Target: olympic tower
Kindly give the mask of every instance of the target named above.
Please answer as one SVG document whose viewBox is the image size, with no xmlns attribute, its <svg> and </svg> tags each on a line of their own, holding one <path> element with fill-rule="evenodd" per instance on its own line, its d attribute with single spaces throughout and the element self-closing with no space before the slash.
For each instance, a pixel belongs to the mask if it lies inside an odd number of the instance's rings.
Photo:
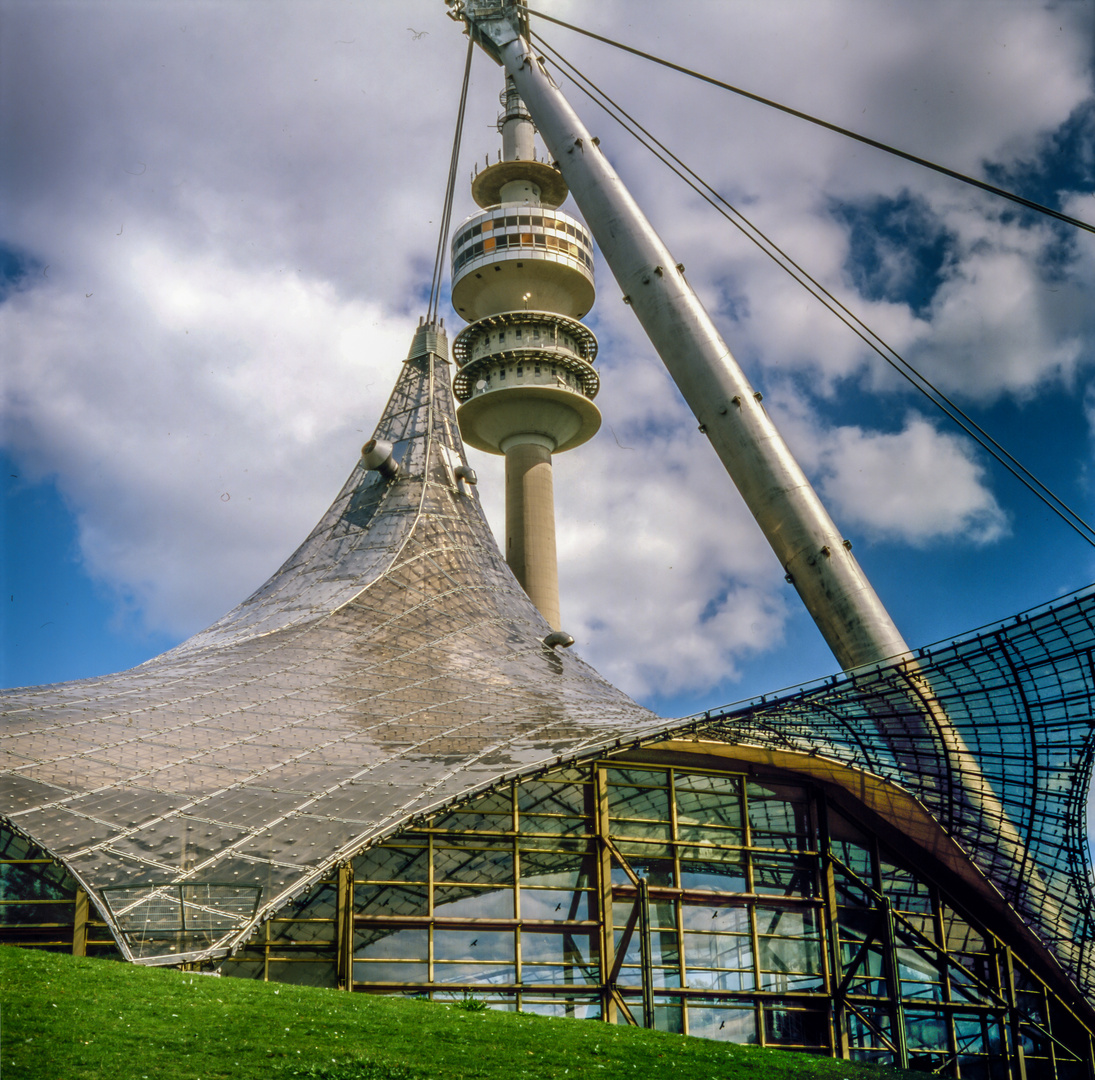
<svg viewBox="0 0 1095 1080">
<path fill-rule="evenodd" d="M 551 455 L 585 443 L 600 428 L 600 413 L 593 401 L 600 385 L 593 364 L 598 344 L 592 332 L 580 322 L 595 300 L 591 235 L 580 221 L 558 210 L 569 190 L 556 167 L 535 157 L 533 123 L 508 76 L 498 126 L 503 140 L 499 159 L 475 174 L 471 195 L 482 210 L 459 225 L 452 243 L 452 304 L 469 324 L 454 340 L 453 350 L 458 369 L 454 382 L 460 428 L 466 444 L 506 458 L 506 560 L 523 588 L 552 627 L 560 630 Z"/>
</svg>

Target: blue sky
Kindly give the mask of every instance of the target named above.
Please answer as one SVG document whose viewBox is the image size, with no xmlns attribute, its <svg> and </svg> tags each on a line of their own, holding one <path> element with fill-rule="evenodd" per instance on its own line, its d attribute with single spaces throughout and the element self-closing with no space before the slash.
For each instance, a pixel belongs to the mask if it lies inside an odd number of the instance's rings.
<svg viewBox="0 0 1095 1080">
<path fill-rule="evenodd" d="M 0 420 L 4 471 L 4 685 L 80 678 L 132 666 L 204 627 L 263 582 L 327 508 L 377 418 L 425 302 L 465 47 L 439 0 L 367 5 L 269 3 L 260 22 L 249 4 L 5 2 L 0 62 L 5 154 L 0 232 L 0 344 L 6 357 Z M 1091 455 L 1095 408 L 1095 238 L 851 142 L 546 26 L 544 36 L 598 81 L 1089 520 L 1095 516 Z M 862 345 L 561 79 L 562 85 L 687 272 L 910 643 L 924 645 L 1086 586 L 1095 575 L 1095 552 L 863 349 Z M 590 323 L 600 338 L 602 434 L 555 463 L 563 619 L 585 657 L 626 690 L 666 714 L 682 714 L 824 675 L 836 667 L 602 265 Z M 828 4 L 682 2 L 666 22 L 661 4 L 616 0 L 590 5 L 542 0 L 545 10 L 1095 221 L 1095 106 L 1090 3 L 833 0 Z M 499 71 L 480 57 L 475 65 L 454 220 L 473 211 L 466 182 L 473 161 L 494 153 Z M 502 522 L 499 462 L 479 457 L 480 489 L 493 522 Z"/>
</svg>

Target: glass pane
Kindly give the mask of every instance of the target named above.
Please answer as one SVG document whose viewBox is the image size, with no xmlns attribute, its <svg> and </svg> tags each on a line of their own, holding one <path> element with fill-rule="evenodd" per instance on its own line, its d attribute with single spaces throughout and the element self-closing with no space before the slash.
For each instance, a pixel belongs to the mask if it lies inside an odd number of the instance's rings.
<svg viewBox="0 0 1095 1080">
<path fill-rule="evenodd" d="M 768 936 L 820 938 L 819 912 L 812 908 L 772 908 L 757 906 L 756 913 L 758 934 Z"/>
<path fill-rule="evenodd" d="M 586 786 L 582 784 L 551 783 L 543 781 L 529 781 L 518 786 L 518 806 L 521 813 L 558 814 L 583 817 L 587 814 L 586 799 Z"/>
<path fill-rule="evenodd" d="M 747 888 L 743 855 L 736 851 L 721 851 L 708 849 L 680 848 L 680 883 L 682 888 L 732 893 L 746 892 Z"/>
<path fill-rule="evenodd" d="M 0 863 L 0 894 L 7 900 L 24 900 L 71 899 L 75 897 L 76 883 L 61 867 L 50 862 L 19 863 Z M 20 857 L 21 852 L 9 852 L 9 857 Z"/>
<path fill-rule="evenodd" d="M 11 926 L 21 925 L 26 926 L 45 924 L 69 924 L 70 930 L 74 920 L 74 901 L 60 903 L 42 902 L 22 904 L 5 902 L 0 904 L 0 925 Z"/>
<path fill-rule="evenodd" d="M 466 810 L 444 815 L 434 820 L 431 824 L 433 828 L 455 833 L 496 832 L 512 831 L 512 813 L 507 808 L 495 814 L 468 808 Z"/>
<path fill-rule="evenodd" d="M 354 899 L 355 911 L 359 914 L 370 915 L 423 916 L 429 914 L 428 886 L 373 885 L 354 885 Z"/>
<path fill-rule="evenodd" d="M 525 1012 L 543 1015 L 571 1018 L 601 1020 L 600 1004 L 596 1001 L 580 999 L 576 1000 L 568 997 L 565 1001 L 556 999 L 549 999 L 542 1001 L 532 1001 L 527 996 L 523 996 L 521 1010 Z"/>
<path fill-rule="evenodd" d="M 654 1026 L 656 1030 L 670 1033 L 679 1034 L 683 1032 L 683 1010 L 679 1000 L 673 1000 L 655 1005 L 654 1014 Z"/>
<path fill-rule="evenodd" d="M 607 779 L 610 784 L 640 785 L 647 786 L 664 787 L 668 785 L 669 773 L 665 770 L 654 770 L 638 768 L 621 768 L 615 767 L 606 769 Z"/>
<path fill-rule="evenodd" d="M 783 847 L 793 849 L 811 846 L 808 841 L 811 836 L 809 809 L 809 796 L 803 789 L 796 786 L 772 783 L 762 783 L 750 780 L 747 785 L 747 797 L 753 845 L 764 847 Z"/>
<path fill-rule="evenodd" d="M 420 960 L 425 961 L 428 957 L 428 931 L 426 927 L 393 930 L 377 928 L 356 931 L 354 937 L 354 959 L 383 959 Z"/>
<path fill-rule="evenodd" d="M 669 845 L 657 842 L 653 843 L 620 842 L 617 846 L 633 872 L 640 877 L 645 877 L 652 887 L 672 887 L 675 883 L 675 869 L 673 860 L 670 856 Z M 631 882 L 626 872 L 613 857 L 611 873 L 611 880 L 614 885 L 630 886 Z"/>
<path fill-rule="evenodd" d="M 820 933 L 816 925 L 816 913 L 811 911 L 774 913 L 757 910 L 759 962 L 762 973 L 762 987 L 771 990 L 785 989 L 798 991 L 820 989 L 822 985 L 822 945 Z"/>
<path fill-rule="evenodd" d="M 912 872 L 882 858 L 879 864 L 881 880 L 881 891 L 887 895 L 895 909 L 903 912 L 930 913 L 932 909 L 930 890 L 927 884 L 919 880 Z"/>
<path fill-rule="evenodd" d="M 273 919 L 269 925 L 269 942 L 274 943 L 283 943 L 295 945 L 311 944 L 315 945 L 324 944 L 333 945 L 335 941 L 335 925 L 333 921 L 300 921 Z"/>
<path fill-rule="evenodd" d="M 744 831 L 740 829 L 731 829 L 713 825 L 691 824 L 678 822 L 677 834 L 678 840 L 722 846 L 741 846 L 744 842 Z"/>
<path fill-rule="evenodd" d="M 434 903 L 435 907 L 434 914 L 440 917 L 483 918 L 491 917 L 514 918 L 513 889 L 495 889 L 473 890 L 466 887 L 448 886 L 438 886 L 435 890 Z"/>
<path fill-rule="evenodd" d="M 611 786 L 608 792 L 610 814 L 614 822 L 613 833 L 619 832 L 623 835 L 632 835 L 624 829 L 624 822 L 628 819 L 638 819 L 644 821 L 669 821 L 669 793 L 664 789 Z"/>
<path fill-rule="evenodd" d="M 942 980 L 938 965 L 934 958 L 917 950 L 899 947 L 896 951 L 902 997 L 932 1000 L 942 1000 Z"/>
<path fill-rule="evenodd" d="M 696 988 L 735 990 L 751 990 L 754 985 L 752 938 L 744 935 L 687 933 L 683 936 L 687 974 L 687 985 Z"/>
<path fill-rule="evenodd" d="M 948 1043 L 946 1020 L 942 1014 L 934 1012 L 922 1012 L 917 1010 L 905 1009 L 905 1022 L 907 1043 L 910 1051 L 946 1050 Z"/>
<path fill-rule="evenodd" d="M 522 961 L 522 984 L 533 985 L 580 983 L 595 984 L 599 983 L 599 968 L 596 962 L 596 943 L 590 935 L 552 934 L 537 934 L 523 931 L 521 937 Z"/>
<path fill-rule="evenodd" d="M 337 909 L 336 889 L 330 885 L 322 885 L 310 894 L 292 901 L 280 910 L 273 923 L 303 919 L 314 920 L 312 919 L 334 920 Z"/>
<path fill-rule="evenodd" d="M 429 879 L 428 850 L 424 847 L 396 847 L 382 846 L 371 850 L 354 860 L 354 876 L 356 881 L 397 881 L 401 883 L 416 882 L 426 883 Z"/>
<path fill-rule="evenodd" d="M 437 962 L 434 966 L 435 981 L 439 983 L 465 983 L 512 984 L 516 983 L 516 972 L 513 964 L 476 964 L 465 962 Z"/>
<path fill-rule="evenodd" d="M 434 863 L 435 881 L 453 881 L 486 884 L 510 884 L 513 880 L 513 858 L 512 849 L 487 848 L 469 843 L 451 847 L 437 843 L 434 850 Z"/>
<path fill-rule="evenodd" d="M 766 1043 L 771 1045 L 823 1047 L 828 1045 L 827 1017 L 822 1013 L 776 1002 L 762 1005 Z"/>
<path fill-rule="evenodd" d="M 522 850 L 520 875 L 522 884 L 547 885 L 568 889 L 593 886 L 595 863 L 593 856 L 577 853 Z"/>
<path fill-rule="evenodd" d="M 698 903 L 690 901 L 681 905 L 682 924 L 685 930 L 694 930 L 702 932 L 715 932 L 749 934 L 751 932 L 749 910 L 746 906 L 730 906 L 725 903 Z"/>
<path fill-rule="evenodd" d="M 737 831 L 742 829 L 741 787 L 739 778 L 676 773 L 674 779 L 678 822 L 682 824 L 694 824 L 723 827 Z"/>
<path fill-rule="evenodd" d="M 687 1009 L 689 1034 L 696 1037 L 716 1039 L 738 1044 L 752 1044 L 757 1041 L 755 1015 L 753 1008 L 714 1007 L 688 1005 Z"/>
<path fill-rule="evenodd" d="M 772 895 L 812 897 L 817 896 L 816 866 L 814 857 L 766 854 L 753 855 L 754 890 L 758 893 Z"/>
<path fill-rule="evenodd" d="M 561 921 L 586 920 L 594 917 L 593 892 L 575 890 L 533 889 L 522 887 L 521 894 L 521 918 L 532 920 L 557 920 Z"/>
<path fill-rule="evenodd" d="M 425 962 L 400 962 L 396 960 L 368 961 L 355 960 L 353 966 L 355 982 L 414 983 L 428 983 L 428 968 Z"/>
<path fill-rule="evenodd" d="M 514 931 L 466 930 L 452 930 L 435 928 L 434 933 L 434 960 L 462 960 L 480 962 L 513 962 L 515 955 Z"/>
<path fill-rule="evenodd" d="M 560 817 L 550 817 L 539 815 L 528 814 L 522 816 L 520 828 L 522 835 L 531 834 L 544 834 L 554 837 L 583 837 L 592 831 L 589 820 L 584 818 Z"/>
</svg>

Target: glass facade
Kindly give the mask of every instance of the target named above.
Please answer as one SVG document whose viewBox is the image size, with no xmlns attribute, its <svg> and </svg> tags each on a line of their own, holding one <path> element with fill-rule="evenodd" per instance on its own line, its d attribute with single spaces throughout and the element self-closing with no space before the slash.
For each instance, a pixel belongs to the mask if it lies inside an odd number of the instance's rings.
<svg viewBox="0 0 1095 1080">
<path fill-rule="evenodd" d="M 89 903 L 87 894 L 67 871 L 34 843 L 0 826 L 0 943 L 82 955 L 118 958 L 120 954 L 112 934 Z"/>
<path fill-rule="evenodd" d="M 354 991 L 420 994 L 441 999 L 472 995 L 500 1008 L 640 1024 L 709 1038 L 802 1050 L 965 1077 L 1012 1077 L 1021 1057 L 1026 1077 L 1089 1077 L 1092 1063 L 1090 1030 L 1025 959 L 941 887 L 923 858 L 910 862 L 864 825 L 859 807 L 797 777 L 603 761 L 585 769 L 563 769 L 513 783 L 389 840 L 352 860 L 341 885 L 352 890 L 352 959 L 339 960 L 338 878 L 329 880 L 269 925 L 221 969 L 224 973 L 325 986 L 337 985 L 341 967 Z"/>
</svg>

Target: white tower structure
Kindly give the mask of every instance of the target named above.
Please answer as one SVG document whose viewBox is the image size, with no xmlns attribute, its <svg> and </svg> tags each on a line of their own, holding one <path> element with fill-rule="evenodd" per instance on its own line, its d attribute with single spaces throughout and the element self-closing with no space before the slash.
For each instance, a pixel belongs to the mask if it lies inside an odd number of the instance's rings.
<svg viewBox="0 0 1095 1080">
<path fill-rule="evenodd" d="M 601 417 L 593 401 L 600 383 L 592 365 L 598 347 L 593 333 L 578 321 L 591 307 L 595 298 L 592 239 L 582 223 L 557 209 L 569 192 L 557 168 L 535 158 L 533 124 L 509 76 L 498 123 L 503 145 L 499 160 L 475 174 L 471 194 L 482 210 L 459 225 L 452 243 L 452 303 L 458 313 L 471 323 L 454 340 L 453 351 L 458 368 L 454 383 L 461 432 L 468 445 L 506 457 L 506 559 L 519 582 L 553 629 L 560 629 L 551 455 L 582 444 L 598 431 Z"/>
</svg>

